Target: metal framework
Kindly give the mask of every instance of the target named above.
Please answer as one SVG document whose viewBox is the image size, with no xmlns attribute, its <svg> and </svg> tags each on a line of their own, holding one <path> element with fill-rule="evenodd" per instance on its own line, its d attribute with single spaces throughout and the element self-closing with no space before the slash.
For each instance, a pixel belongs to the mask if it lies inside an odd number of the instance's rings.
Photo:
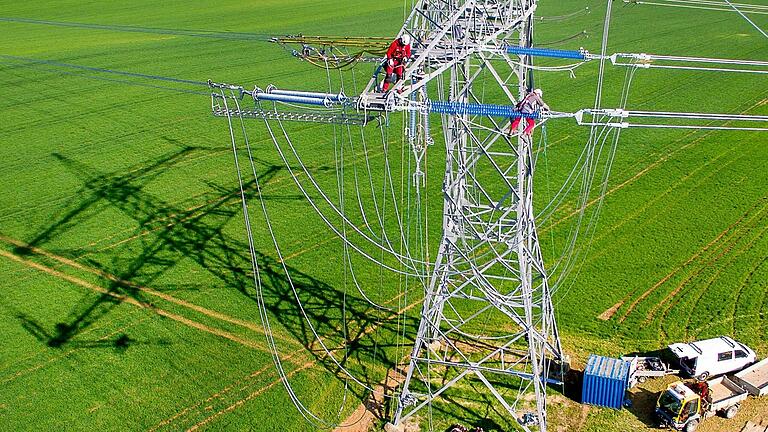
<svg viewBox="0 0 768 432">
<path fill-rule="evenodd" d="M 442 116 L 446 147 L 443 217 L 443 235 L 422 309 L 420 322 L 394 418 L 396 426 L 454 388 L 461 390 L 468 380 L 481 383 L 495 400 L 528 431 L 534 424 L 541 432 L 546 430 L 546 382 L 559 382 L 559 377 L 550 378 L 551 362 L 557 362 L 559 372 L 564 361 L 549 290 L 548 280 L 540 249 L 533 209 L 533 161 L 530 138 L 521 134 L 512 141 L 506 133 L 507 123 L 466 111 Z M 406 106 L 434 80 L 439 94 L 446 103 L 461 106 L 484 103 L 480 82 L 489 78 L 512 104 L 533 87 L 532 76 L 521 61 L 530 61 L 530 56 L 510 57 L 508 46 L 531 47 L 536 0 L 445 1 L 425 0 L 418 2 L 403 28 L 417 42 L 415 60 L 406 68 L 405 79 L 395 86 L 399 106 Z M 423 119 L 418 130 L 429 130 Z M 446 86 L 443 76 L 446 72 L 451 77 Z M 426 147 L 416 143 L 419 152 Z M 368 102 L 364 93 L 361 104 Z"/>
<path fill-rule="evenodd" d="M 548 277 L 541 254 L 533 203 L 534 156 L 530 137 L 520 133 L 513 139 L 507 132 L 507 119 L 574 119 L 578 125 L 591 127 L 590 141 L 604 140 L 614 131 L 614 146 L 620 131 L 627 128 L 665 128 L 767 131 L 768 116 L 702 113 L 635 111 L 625 109 L 631 76 L 638 69 L 672 69 L 761 74 L 768 74 L 768 62 L 630 53 L 605 54 L 611 2 L 608 6 L 601 54 L 535 47 L 533 26 L 537 0 L 419 0 L 399 33 L 412 36 L 414 59 L 407 64 L 403 78 L 386 95 L 379 91 L 376 72 L 361 95 L 354 97 L 331 93 L 254 88 L 251 92 L 238 86 L 210 83 L 212 114 L 230 119 L 230 133 L 236 154 L 232 117 L 364 126 L 390 112 L 401 111 L 407 118 L 405 133 L 415 161 L 412 171 L 417 192 L 423 183 L 425 153 L 431 144 L 430 113 L 440 114 L 446 151 L 443 191 L 442 236 L 436 258 L 425 273 L 414 274 L 424 281 L 425 294 L 417 333 L 397 400 L 393 421 L 395 428 L 442 396 L 455 402 L 476 403 L 465 395 L 493 400 L 525 430 L 547 431 L 547 384 L 561 384 L 569 363 L 561 348 Z M 551 112 L 520 113 L 515 104 L 533 88 L 534 56 L 578 60 L 576 64 L 558 70 L 569 70 L 591 60 L 601 61 L 596 105 L 573 113 Z M 379 61 L 387 40 L 371 38 L 333 38 L 294 36 L 273 39 L 282 45 L 301 44 L 291 54 L 327 69 L 341 69 L 360 61 Z M 601 108 L 603 66 L 608 62 L 614 66 L 631 68 L 620 108 Z M 247 95 L 254 100 L 254 109 L 242 108 L 237 100 Z M 290 106 L 289 112 L 278 109 L 278 103 Z M 247 232 L 251 236 L 244 195 Z"/>
</svg>

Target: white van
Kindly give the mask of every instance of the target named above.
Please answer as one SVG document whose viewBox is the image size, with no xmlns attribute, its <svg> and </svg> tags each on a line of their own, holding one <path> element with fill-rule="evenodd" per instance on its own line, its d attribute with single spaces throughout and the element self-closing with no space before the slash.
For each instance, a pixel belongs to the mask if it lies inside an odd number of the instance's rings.
<svg viewBox="0 0 768 432">
<path fill-rule="evenodd" d="M 756 354 L 752 349 L 726 336 L 688 343 L 676 343 L 668 346 L 674 355 L 678 357 L 681 368 L 691 376 L 701 381 L 705 380 L 711 376 L 719 375 L 743 369 L 756 361 Z"/>
</svg>

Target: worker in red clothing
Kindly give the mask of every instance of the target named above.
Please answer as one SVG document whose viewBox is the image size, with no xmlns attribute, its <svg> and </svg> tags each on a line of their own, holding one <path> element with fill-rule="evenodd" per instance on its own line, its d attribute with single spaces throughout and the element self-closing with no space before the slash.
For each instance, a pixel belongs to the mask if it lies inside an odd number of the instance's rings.
<svg viewBox="0 0 768 432">
<path fill-rule="evenodd" d="M 410 35 L 406 33 L 392 42 L 386 53 L 385 68 L 386 77 L 382 89 L 384 92 L 388 91 L 390 85 L 395 83 L 403 78 L 406 61 L 411 58 L 411 40 Z"/>
<path fill-rule="evenodd" d="M 516 108 L 520 113 L 529 115 L 534 113 L 539 110 L 549 111 L 549 106 L 543 101 L 542 97 L 543 93 L 541 89 L 536 89 L 531 92 L 517 104 Z M 530 136 L 535 126 L 535 121 L 529 117 L 525 117 L 527 125 L 523 133 L 525 135 Z M 523 116 L 514 119 L 511 124 L 509 134 L 515 136 Z"/>
</svg>

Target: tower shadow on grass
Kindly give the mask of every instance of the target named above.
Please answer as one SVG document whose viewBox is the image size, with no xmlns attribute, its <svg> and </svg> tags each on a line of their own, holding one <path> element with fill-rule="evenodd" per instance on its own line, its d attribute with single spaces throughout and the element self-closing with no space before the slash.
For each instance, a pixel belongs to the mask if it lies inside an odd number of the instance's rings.
<svg viewBox="0 0 768 432">
<path fill-rule="evenodd" d="M 56 159 L 83 180 L 83 186 L 65 206 L 59 218 L 44 227 L 23 246 L 17 247 L 15 253 L 34 259 L 38 247 L 114 277 L 106 279 L 106 293 L 86 296 L 63 318 L 51 328 L 42 325 L 29 315 L 17 314 L 20 326 L 50 348 L 112 348 L 121 351 L 145 344 L 168 344 L 164 341 L 137 341 L 124 332 L 109 340 L 82 341 L 78 336 L 129 298 L 152 308 L 152 301 L 137 287 L 148 286 L 160 291 L 200 289 L 194 284 L 174 286 L 159 280 L 181 261 L 190 261 L 226 289 L 234 289 L 255 303 L 260 301 L 254 286 L 248 242 L 227 234 L 225 227 L 234 222 L 243 233 L 239 186 L 224 186 L 209 181 L 207 193 L 181 204 L 168 203 L 145 190 L 147 185 L 188 158 L 206 155 L 209 149 L 179 146 L 178 150 L 166 154 L 150 162 L 116 172 L 102 173 L 87 164 L 61 154 L 55 154 Z M 379 387 L 382 378 L 373 364 L 396 369 L 402 359 L 392 356 L 398 343 L 411 344 L 401 336 L 414 333 L 419 320 L 406 316 L 400 320 L 386 319 L 369 303 L 294 267 L 278 261 L 273 255 L 257 250 L 253 252 L 259 267 L 264 305 L 272 321 L 278 323 L 291 339 L 299 342 L 320 366 L 343 383 L 348 382 L 343 368 L 352 368 L 356 376 L 370 387 Z M 98 248 L 94 245 L 71 249 L 53 248 L 47 245 L 68 232 L 92 223 L 106 210 L 116 211 L 136 222 L 135 233 L 119 242 L 131 246 L 118 252 L 116 248 Z M 499 410 L 492 396 L 478 388 L 467 395 L 448 392 L 443 403 L 433 405 L 435 411 L 489 431 L 509 429 L 509 425 L 496 421 L 509 416 Z M 304 200 L 303 195 L 288 195 L 278 187 L 270 184 L 284 167 L 258 161 L 262 199 L 270 201 Z M 351 384 L 349 390 L 358 400 L 365 401 L 371 396 L 368 390 Z M 389 399 L 377 412 L 382 417 L 391 418 L 394 399 Z M 245 184 L 246 197 L 256 206 L 255 180 Z M 315 334 L 324 339 L 326 348 L 319 345 Z M 88 256 L 100 253 L 100 260 Z M 385 389 L 392 397 L 393 387 Z M 329 358 L 326 347 L 335 358 Z M 375 330 L 376 338 L 369 337 Z"/>
<path fill-rule="evenodd" d="M 89 266 L 97 271 L 115 275 L 107 280 L 106 292 L 94 299 L 90 293 L 60 322 L 50 331 L 45 331 L 28 316 L 20 317 L 23 327 L 37 336 L 45 336 L 46 345 L 57 348 L 69 345 L 72 339 L 123 302 L 120 297 L 131 298 L 144 305 L 153 305 L 135 286 L 151 283 L 188 255 L 195 255 L 200 260 L 205 259 L 208 266 L 218 265 L 236 272 L 227 256 L 227 248 L 211 256 L 201 256 L 208 242 L 221 242 L 221 227 L 237 212 L 227 207 L 235 196 L 239 199 L 239 191 L 211 191 L 202 198 L 204 204 L 188 208 L 181 208 L 169 205 L 144 191 L 144 187 L 175 165 L 189 157 L 203 155 L 210 150 L 183 146 L 149 163 L 114 173 L 103 174 L 89 166 L 60 154 L 54 154 L 55 158 L 84 180 L 84 185 L 65 206 L 59 218 L 42 229 L 24 246 L 15 247 L 14 253 L 27 257 L 35 255 L 34 248 L 43 247 L 58 236 L 98 219 L 102 211 L 114 209 L 136 221 L 139 228 L 134 235 L 141 248 L 129 257 L 112 254 L 110 266 L 86 257 L 89 253 L 100 252 L 92 247 L 68 250 L 45 248 L 53 253 Z M 216 224 L 200 224 L 209 217 L 216 217 Z M 153 231 L 159 232 L 157 236 L 146 236 Z"/>
<path fill-rule="evenodd" d="M 30 259 L 36 259 L 38 248 L 89 267 L 102 275 L 111 275 L 101 287 L 107 291 L 94 298 L 90 292 L 59 322 L 49 329 L 27 314 L 16 314 L 20 326 L 50 348 L 96 348 L 111 347 L 120 351 L 146 343 L 168 343 L 136 340 L 124 333 L 111 340 L 82 341 L 78 336 L 129 298 L 152 309 L 152 299 L 138 287 L 149 286 L 158 291 L 201 288 L 195 285 L 173 286 L 158 280 L 181 261 L 189 259 L 226 289 L 233 289 L 257 303 L 248 242 L 228 236 L 224 228 L 232 222 L 242 227 L 242 212 L 239 187 L 224 186 L 209 182 L 206 193 L 182 205 L 164 202 L 144 189 L 148 184 L 187 158 L 204 155 L 211 150 L 182 146 L 148 163 L 110 173 L 102 173 L 87 164 L 58 153 L 54 157 L 83 181 L 83 186 L 65 206 L 59 217 L 44 227 L 23 246 L 17 247 L 15 252 Z M 398 346 L 395 342 L 404 325 L 416 327 L 417 323 L 385 321 L 370 304 L 293 267 L 277 261 L 273 256 L 260 251 L 254 251 L 261 277 L 264 302 L 271 320 L 278 322 L 293 340 L 299 341 L 321 366 L 344 383 L 347 378 L 341 367 L 354 367 L 357 376 L 372 387 L 379 384 L 372 363 L 396 366 L 398 359 L 391 358 L 388 348 Z M 117 248 L 98 248 L 94 245 L 71 249 L 50 247 L 54 240 L 70 231 L 94 222 L 106 210 L 115 211 L 135 221 L 138 228 L 129 238 L 120 241 L 131 246 L 117 253 Z M 284 167 L 258 161 L 261 167 L 259 178 L 263 200 L 290 201 L 301 200 L 303 196 L 288 194 L 269 184 Z M 247 198 L 255 204 L 255 180 L 245 184 Z M 359 400 L 365 400 L 369 392 L 357 386 L 349 387 Z M 316 338 L 316 332 L 337 359 L 332 361 Z M 375 328 L 380 338 L 373 340 L 367 335 Z M 301 302 L 304 310 L 298 310 L 296 296 Z M 99 253 L 99 260 L 88 255 Z M 284 264 L 291 278 L 285 275 Z"/>
<path fill-rule="evenodd" d="M 27 315 L 19 313 L 16 317 L 27 332 L 32 335 L 39 341 L 52 348 L 60 348 L 66 343 L 67 347 L 72 348 L 112 348 L 119 352 L 123 352 L 129 348 L 134 346 L 143 345 L 168 346 L 172 343 L 164 339 L 153 340 L 140 340 L 134 339 L 124 333 L 122 333 L 113 338 L 93 340 L 89 341 L 72 340 L 72 326 L 64 323 L 59 323 L 55 325 L 52 332 Z"/>
</svg>

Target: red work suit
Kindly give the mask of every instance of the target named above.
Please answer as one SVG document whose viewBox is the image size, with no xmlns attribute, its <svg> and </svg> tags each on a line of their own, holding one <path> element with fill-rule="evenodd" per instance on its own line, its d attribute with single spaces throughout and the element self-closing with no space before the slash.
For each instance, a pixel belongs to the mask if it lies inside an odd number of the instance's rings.
<svg viewBox="0 0 768 432">
<path fill-rule="evenodd" d="M 522 114 L 532 114 L 539 108 L 549 109 L 549 107 L 536 93 L 531 92 L 518 104 L 518 108 Z M 535 121 L 530 118 L 525 118 L 527 124 L 523 134 L 530 136 L 535 126 Z M 517 129 L 523 117 L 516 117 L 510 126 L 510 134 L 513 134 Z"/>
<path fill-rule="evenodd" d="M 411 57 L 411 46 L 402 44 L 400 37 L 392 42 L 386 53 L 385 70 L 387 77 L 391 77 L 392 73 L 396 75 L 397 80 L 401 80 L 403 77 L 405 66 L 405 59 Z M 390 80 L 386 78 L 381 90 L 388 91 L 390 84 Z"/>
</svg>

